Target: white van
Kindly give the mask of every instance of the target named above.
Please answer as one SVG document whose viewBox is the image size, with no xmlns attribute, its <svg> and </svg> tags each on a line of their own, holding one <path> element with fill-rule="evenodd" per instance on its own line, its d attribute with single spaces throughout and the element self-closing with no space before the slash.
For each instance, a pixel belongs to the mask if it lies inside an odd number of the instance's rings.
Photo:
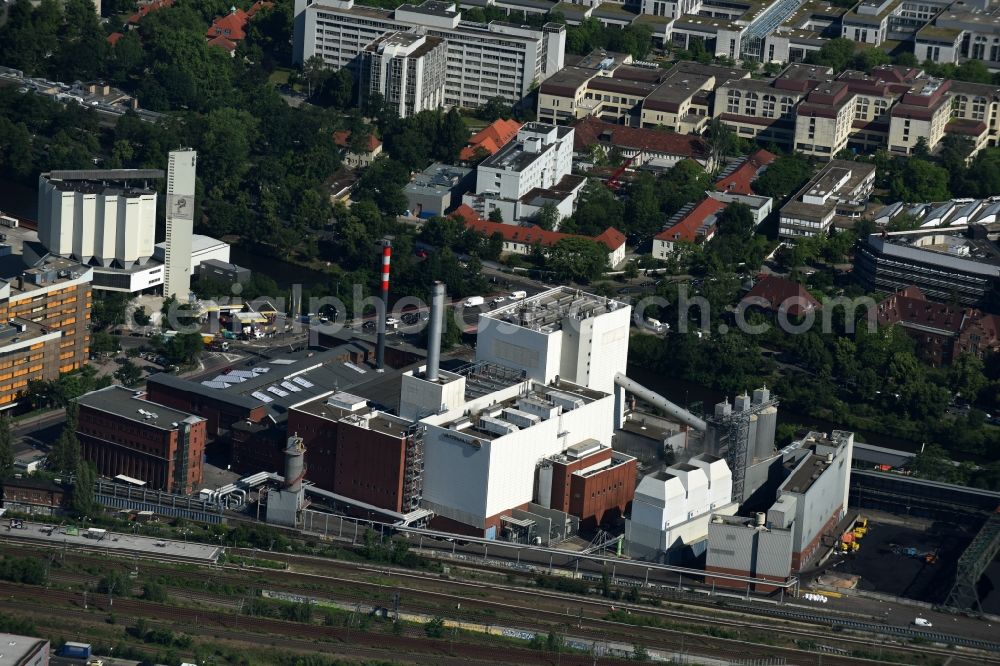
<svg viewBox="0 0 1000 666">
<path fill-rule="evenodd" d="M 922 627 L 933 627 L 932 623 L 926 619 L 921 617 L 917 617 L 914 621 L 914 625 Z"/>
<path fill-rule="evenodd" d="M 480 296 L 472 296 L 467 299 L 463 304 L 464 307 L 473 307 L 483 305 L 485 301 L 484 297 Z"/>
<path fill-rule="evenodd" d="M 527 297 L 527 292 L 522 290 L 518 290 L 510 293 L 508 298 L 513 301 L 523 299 Z"/>
</svg>

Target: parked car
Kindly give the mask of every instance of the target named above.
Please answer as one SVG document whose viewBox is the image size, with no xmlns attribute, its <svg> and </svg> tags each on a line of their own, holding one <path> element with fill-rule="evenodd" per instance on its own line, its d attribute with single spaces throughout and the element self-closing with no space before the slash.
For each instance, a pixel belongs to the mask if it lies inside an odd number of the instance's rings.
<svg viewBox="0 0 1000 666">
<path fill-rule="evenodd" d="M 484 297 L 480 296 L 474 296 L 467 298 L 465 302 L 463 303 L 464 307 L 473 307 L 483 305 L 485 301 Z"/>
<path fill-rule="evenodd" d="M 515 300 L 519 300 L 523 299 L 527 297 L 527 292 L 522 290 L 518 290 L 511 292 L 508 298 L 513 301 Z"/>
</svg>

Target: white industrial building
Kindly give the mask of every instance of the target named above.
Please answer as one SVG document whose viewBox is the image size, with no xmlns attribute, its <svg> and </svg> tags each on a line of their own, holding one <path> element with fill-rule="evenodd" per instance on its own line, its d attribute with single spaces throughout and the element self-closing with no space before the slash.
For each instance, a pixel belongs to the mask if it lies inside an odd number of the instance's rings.
<svg viewBox="0 0 1000 666">
<path fill-rule="evenodd" d="M 399 416 L 424 423 L 424 449 L 423 506 L 456 528 L 495 537 L 503 517 L 536 505 L 536 470 L 541 462 L 587 440 L 610 447 L 616 419 L 615 374 L 626 370 L 630 308 L 625 304 L 564 287 L 558 287 L 480 316 L 476 364 L 458 374 L 439 370 L 434 315 L 427 367 L 402 374 Z"/>
<path fill-rule="evenodd" d="M 25 262 L 37 261 L 47 253 L 68 258 L 93 267 L 93 287 L 98 290 L 138 293 L 158 289 L 163 282 L 163 264 L 153 258 L 155 237 L 157 193 L 148 182 L 164 177 L 163 171 L 151 169 L 122 169 L 118 170 L 93 170 L 53 171 L 39 175 L 38 202 L 38 233 L 40 248 L 24 246 Z"/>
<path fill-rule="evenodd" d="M 572 128 L 534 122 L 523 125 L 516 138 L 477 166 L 475 194 L 466 195 L 462 200 L 484 217 L 497 209 L 506 223 L 529 220 L 537 214 L 543 205 L 550 202 L 556 206 L 560 220 L 574 213 L 577 196 L 585 184 L 585 178 L 571 175 L 574 135 Z"/>
<path fill-rule="evenodd" d="M 316 54 L 333 68 L 349 67 L 357 74 L 363 50 L 387 33 L 407 32 L 445 40 L 447 47 L 447 64 L 444 105 L 477 108 L 497 96 L 513 104 L 530 93 L 533 86 L 563 68 L 566 33 L 565 25 L 549 22 L 540 29 L 498 21 L 482 24 L 463 20 L 454 3 L 428 0 L 419 5 L 404 4 L 393 11 L 357 5 L 351 0 L 295 0 L 293 60 L 300 64 Z"/>
<path fill-rule="evenodd" d="M 783 581 L 793 574 L 812 565 L 822 552 L 825 536 L 828 544 L 835 542 L 840 533 L 839 525 L 847 512 L 854 433 L 845 431 L 832 431 L 828 437 L 825 433 L 811 432 L 804 438 L 791 444 L 780 452 L 780 483 L 776 492 L 776 499 L 765 512 L 761 511 L 748 518 L 714 517 L 710 523 L 706 564 L 706 572 L 744 575 Z M 717 586 L 733 584 L 722 579 L 716 579 Z M 758 586 L 757 591 L 769 591 L 767 586 Z"/>
<path fill-rule="evenodd" d="M 55 171 L 40 174 L 38 184 L 38 238 L 45 248 L 54 254 L 73 259 L 83 264 L 124 269 L 145 264 L 152 256 L 155 237 L 157 193 L 147 183 L 162 177 L 164 172 L 156 170 L 87 170 L 83 171 Z"/>
<path fill-rule="evenodd" d="M 633 501 L 631 517 L 626 523 L 625 543 L 629 557 L 643 560 L 672 562 L 700 555 L 705 548 L 711 514 L 733 515 L 739 506 L 732 499 L 732 475 L 725 460 L 709 454 L 701 454 L 691 458 L 688 462 L 673 465 L 660 472 L 646 476 L 640 481 Z"/>
<path fill-rule="evenodd" d="M 190 267 L 191 273 L 195 274 L 199 265 L 205 261 L 214 260 L 229 264 L 231 247 L 229 243 L 209 236 L 194 233 L 191 240 Z M 162 263 L 165 261 L 166 243 L 161 242 L 154 245 L 153 258 Z"/>
<path fill-rule="evenodd" d="M 560 378 L 588 388 L 607 393 L 615 392 L 615 375 L 626 371 L 631 310 L 628 305 L 611 299 L 584 293 L 568 287 L 557 287 L 525 299 L 519 300 L 480 315 L 477 336 L 477 360 L 523 370 L 528 378 L 547 383 Z"/>
</svg>

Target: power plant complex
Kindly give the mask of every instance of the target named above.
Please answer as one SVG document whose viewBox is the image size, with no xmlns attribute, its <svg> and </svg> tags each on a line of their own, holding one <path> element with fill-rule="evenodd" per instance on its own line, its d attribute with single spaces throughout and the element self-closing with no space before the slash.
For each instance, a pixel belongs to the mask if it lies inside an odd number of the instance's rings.
<svg viewBox="0 0 1000 666">
<path fill-rule="evenodd" d="M 231 369 L 200 383 L 163 374 L 150 379 L 147 398 L 163 408 L 198 415 L 210 438 L 230 440 L 233 468 L 247 476 L 225 489 L 200 491 L 203 498 L 236 509 L 257 489 L 261 517 L 278 525 L 299 526 L 333 512 L 365 519 L 527 545 L 558 547 L 569 538 L 602 539 L 633 560 L 704 567 L 724 585 L 741 576 L 783 582 L 813 562 L 824 544 L 833 543 L 845 517 L 853 435 L 845 432 L 812 433 L 779 451 L 774 447 L 779 400 L 763 387 L 717 404 L 706 417 L 695 415 L 626 376 L 632 310 L 627 303 L 561 286 L 510 301 L 479 315 L 475 360 L 442 368 L 441 340 L 446 298 L 444 286 L 438 282 L 432 290 L 426 361 L 396 371 L 385 365 L 385 321 L 378 327 L 376 358 L 360 357 L 349 344 L 322 351 L 300 351 L 256 359 L 248 369 Z M 383 244 L 382 294 L 388 294 L 390 244 Z M 87 441 L 100 442 L 102 434 L 91 431 Z"/>
</svg>

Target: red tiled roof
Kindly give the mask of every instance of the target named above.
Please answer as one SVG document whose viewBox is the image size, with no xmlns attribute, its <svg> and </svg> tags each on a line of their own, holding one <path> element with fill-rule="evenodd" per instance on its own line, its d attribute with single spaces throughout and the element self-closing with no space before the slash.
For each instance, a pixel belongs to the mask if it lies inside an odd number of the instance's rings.
<svg viewBox="0 0 1000 666">
<path fill-rule="evenodd" d="M 240 9 L 236 9 L 225 16 L 216 18 L 205 34 L 210 39 L 221 36 L 233 42 L 242 40 L 246 37 L 245 28 L 250 19 L 261 9 L 273 6 L 273 2 L 262 0 L 257 0 L 246 13 Z"/>
<path fill-rule="evenodd" d="M 212 38 L 207 42 L 208 46 L 213 46 L 222 48 L 230 52 L 234 52 L 238 45 L 232 40 L 222 36 L 217 36 Z"/>
<path fill-rule="evenodd" d="M 971 310 L 958 309 L 952 305 L 928 301 L 919 288 L 910 286 L 887 297 L 878 307 L 878 320 L 880 324 L 887 325 L 899 323 L 923 326 L 956 334 L 961 330 L 964 318 Z"/>
<path fill-rule="evenodd" d="M 574 124 L 574 151 L 581 152 L 595 144 L 605 144 L 648 152 L 675 155 L 691 158 L 707 158 L 710 152 L 706 143 L 699 136 L 682 134 L 653 129 L 633 128 L 605 122 L 593 117 L 587 117 Z"/>
<path fill-rule="evenodd" d="M 798 316 L 810 310 L 819 309 L 820 303 L 801 285 L 785 278 L 773 275 L 768 275 L 760 279 L 757 283 L 747 294 L 743 299 L 763 299 L 767 304 L 767 309 L 774 311 L 784 308 L 790 316 Z"/>
<path fill-rule="evenodd" d="M 730 174 L 717 182 L 716 187 L 717 191 L 747 195 L 755 194 L 752 189 L 751 184 L 756 178 L 763 167 L 768 165 L 776 159 L 775 155 L 764 149 L 759 149 L 748 157 L 742 164 Z"/>
<path fill-rule="evenodd" d="M 116 45 L 118 41 L 124 37 L 124 34 L 120 32 L 115 32 L 107 36 L 106 41 L 112 46 Z"/>
<path fill-rule="evenodd" d="M 252 19 L 260 10 L 273 7 L 274 3 L 268 1 L 262 0 L 258 0 L 246 11 L 248 19 Z"/>
<path fill-rule="evenodd" d="M 348 148 L 350 145 L 350 141 L 351 131 L 338 131 L 333 134 L 335 144 L 342 148 Z M 375 150 L 381 145 L 381 141 L 376 138 L 372 133 L 368 135 L 367 151 L 371 152 Z"/>
<path fill-rule="evenodd" d="M 522 124 L 514 120 L 498 119 L 472 137 L 467 146 L 462 149 L 459 158 L 464 161 L 473 159 L 478 149 L 483 149 L 490 155 L 494 154 L 516 136 Z"/>
<path fill-rule="evenodd" d="M 657 234 L 654 238 L 658 240 L 696 242 L 700 236 L 707 238 L 714 234 L 714 224 L 702 234 L 698 233 L 708 218 L 727 206 L 723 203 L 710 197 L 703 200 L 698 204 L 683 218 L 675 224 Z"/>
<path fill-rule="evenodd" d="M 214 37 L 221 36 L 233 41 L 238 41 L 245 38 L 244 28 L 248 20 L 247 13 L 240 9 L 236 9 L 236 11 L 215 19 L 209 29 L 207 30 L 206 35 L 210 39 Z"/>
<path fill-rule="evenodd" d="M 134 14 L 130 16 L 127 22 L 134 25 L 139 23 L 142 18 L 154 11 L 172 6 L 176 0 L 154 0 L 151 3 L 141 6 Z"/>
<path fill-rule="evenodd" d="M 593 238 L 585 236 L 546 230 L 535 225 L 527 226 L 500 223 L 482 219 L 475 210 L 466 204 L 462 204 L 451 213 L 451 217 L 456 217 L 463 220 L 467 227 L 479 232 L 489 237 L 496 233 L 500 233 L 505 242 L 512 242 L 530 245 L 538 244 L 544 247 L 550 247 L 567 238 L 583 238 L 603 244 L 611 253 L 619 248 L 625 241 L 625 236 L 618 230 L 610 227 L 599 235 Z"/>
</svg>

